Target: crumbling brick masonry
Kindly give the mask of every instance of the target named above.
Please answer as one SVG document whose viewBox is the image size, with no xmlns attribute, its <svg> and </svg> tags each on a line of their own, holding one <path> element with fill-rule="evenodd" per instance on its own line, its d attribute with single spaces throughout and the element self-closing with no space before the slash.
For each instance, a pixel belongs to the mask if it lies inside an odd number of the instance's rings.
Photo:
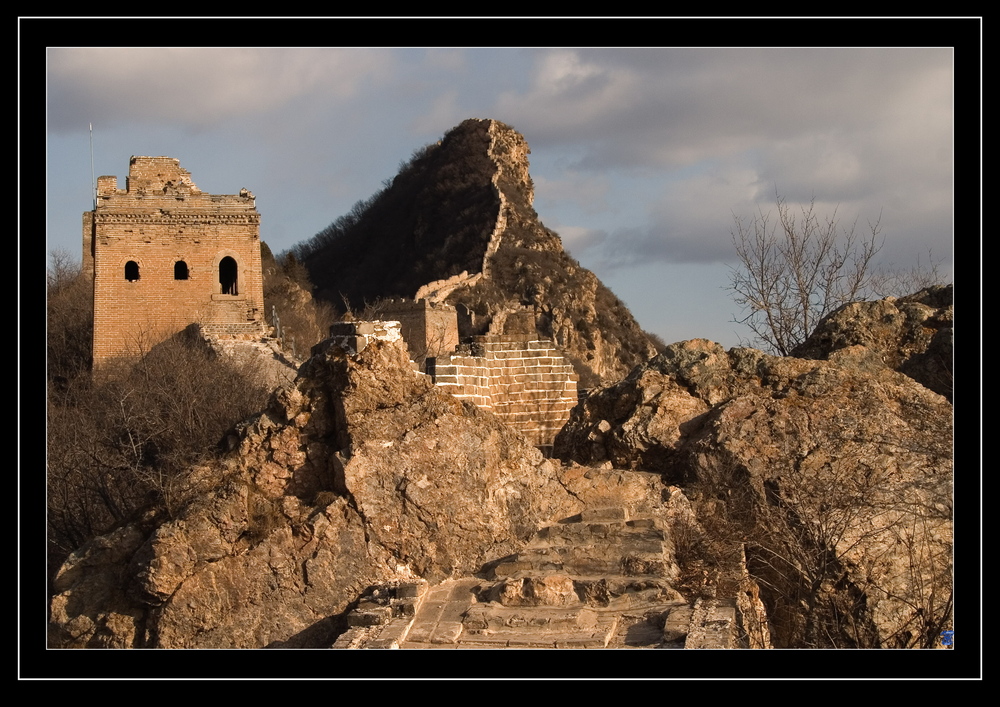
<svg viewBox="0 0 1000 707">
<path fill-rule="evenodd" d="M 550 447 L 556 435 L 568 419 L 570 411 L 577 403 L 577 375 L 569 361 L 562 357 L 552 341 L 538 340 L 537 335 L 505 335 L 476 336 L 472 343 L 451 354 L 437 357 L 434 366 L 434 379 L 436 384 L 457 397 L 470 400 L 480 407 L 491 411 L 524 434 L 534 445 L 544 448 Z"/>
<path fill-rule="evenodd" d="M 83 213 L 83 270 L 94 275 L 94 325 L 93 354 L 95 367 L 117 355 L 138 353 L 195 323 L 217 336 L 252 337 L 264 334 L 263 301 L 259 231 L 260 218 L 253 194 L 244 189 L 238 195 L 214 195 L 201 192 L 176 158 L 132 156 L 125 189 L 118 189 L 116 176 L 100 176 L 95 210 Z"/>
<path fill-rule="evenodd" d="M 438 386 L 449 393 L 491 411 L 527 437 L 534 445 L 544 449 L 550 448 L 556 435 L 568 419 L 570 411 L 577 403 L 577 375 L 569 361 L 562 357 L 551 341 L 540 340 L 534 334 L 494 335 L 473 337 L 471 343 L 460 346 L 457 351 L 440 355 L 427 361 L 427 372 Z M 357 321 L 337 323 L 331 326 L 329 339 L 312 348 L 314 356 L 331 346 L 338 346 L 351 354 L 358 353 L 374 340 L 398 342 L 403 338 L 399 321 Z M 413 363 L 414 370 L 420 373 L 418 364 Z M 409 331 L 421 331 L 419 326 Z"/>
<path fill-rule="evenodd" d="M 459 335 L 456 310 L 453 306 L 441 304 L 433 305 L 425 299 L 418 300 L 398 299 L 386 299 L 379 304 L 379 312 L 382 319 L 400 322 L 402 335 L 406 342 L 412 359 L 422 367 L 428 358 L 434 358 L 453 351 L 459 346 Z"/>
</svg>

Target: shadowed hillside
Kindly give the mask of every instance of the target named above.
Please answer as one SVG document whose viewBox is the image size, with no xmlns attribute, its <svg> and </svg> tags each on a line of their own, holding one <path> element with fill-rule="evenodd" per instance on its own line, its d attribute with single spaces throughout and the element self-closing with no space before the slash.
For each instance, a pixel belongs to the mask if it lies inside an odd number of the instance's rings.
<svg viewBox="0 0 1000 707">
<path fill-rule="evenodd" d="M 526 306 L 534 310 L 538 334 L 554 340 L 573 360 L 585 387 L 621 378 L 631 367 L 647 359 L 654 349 L 624 304 L 591 273 L 565 253 L 558 235 L 541 224 L 533 207 L 533 186 L 528 170 L 528 145 L 520 134 L 498 121 L 469 119 L 447 133 L 441 141 L 419 150 L 384 190 L 363 201 L 308 242 L 297 247 L 294 252 L 307 269 L 321 299 L 358 309 L 387 297 L 416 297 L 466 306 L 471 313 L 469 334 L 485 333 L 491 324 L 499 325 L 508 314 Z"/>
</svg>

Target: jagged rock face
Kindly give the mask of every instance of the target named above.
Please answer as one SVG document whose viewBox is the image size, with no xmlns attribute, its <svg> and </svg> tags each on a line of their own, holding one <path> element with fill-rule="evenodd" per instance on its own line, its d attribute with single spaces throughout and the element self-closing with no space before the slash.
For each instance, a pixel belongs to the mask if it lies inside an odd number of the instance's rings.
<svg viewBox="0 0 1000 707">
<path fill-rule="evenodd" d="M 53 647 L 329 647 L 337 630 L 336 617 L 372 583 L 419 575 L 434 581 L 458 573 L 471 573 L 487 560 L 518 550 L 541 522 L 578 512 L 582 506 L 559 482 L 558 469 L 517 433 L 493 417 L 440 392 L 411 369 L 404 348 L 376 341 L 354 358 L 333 347 L 306 362 L 295 385 L 278 391 L 268 409 L 228 440 L 236 454 L 195 469 L 184 480 L 190 501 L 170 519 L 147 517 L 98 538 L 71 555 L 55 581 L 50 638 Z"/>
<path fill-rule="evenodd" d="M 440 391 L 428 382 L 406 374 L 406 349 L 382 347 L 377 352 L 366 349 L 360 356 L 392 355 L 402 374 L 390 385 L 383 366 L 355 367 L 347 387 L 353 394 L 344 399 L 343 418 L 337 425 L 350 456 L 336 455 L 334 466 L 337 485 L 343 487 L 366 522 L 371 540 L 386 548 L 419 575 L 435 582 L 457 573 L 472 573 L 487 560 L 511 552 L 530 537 L 539 523 L 573 508 L 573 500 L 557 478 L 558 465 L 548 460 L 521 435 L 492 415 Z"/>
<path fill-rule="evenodd" d="M 809 338 L 791 352 L 794 357 L 824 360 L 849 357 L 855 360 L 855 365 L 887 366 L 909 376 L 934 391 L 951 399 L 953 374 L 953 285 L 944 285 L 924 289 L 906 297 L 851 303 L 840 308 L 823 319 Z"/>
<path fill-rule="evenodd" d="M 749 566 L 761 584 L 776 646 L 894 647 L 928 645 L 948 623 L 951 606 L 951 554 L 952 408 L 949 401 L 888 367 L 853 366 L 850 357 L 836 362 L 771 357 L 752 349 L 725 350 L 710 341 L 694 340 L 673 345 L 617 385 L 592 393 L 574 412 L 555 444 L 555 454 L 586 464 L 609 458 L 615 465 L 661 471 L 673 482 L 684 482 L 699 500 L 699 516 L 716 539 L 745 544 Z"/>
<path fill-rule="evenodd" d="M 558 235 L 541 225 L 533 206 L 533 186 L 528 169 L 528 144 L 520 133 L 498 121 L 470 119 L 448 132 L 440 142 L 421 151 L 381 193 L 304 246 L 302 256 L 320 295 L 339 304 L 342 294 L 358 308 L 381 297 L 439 296 L 451 304 L 464 304 L 474 313 L 477 330 L 469 333 L 482 334 L 494 319 L 527 305 L 536 309 L 538 334 L 552 339 L 573 359 L 585 385 L 618 379 L 653 354 L 653 348 L 627 308 L 591 273 L 565 253 Z"/>
</svg>

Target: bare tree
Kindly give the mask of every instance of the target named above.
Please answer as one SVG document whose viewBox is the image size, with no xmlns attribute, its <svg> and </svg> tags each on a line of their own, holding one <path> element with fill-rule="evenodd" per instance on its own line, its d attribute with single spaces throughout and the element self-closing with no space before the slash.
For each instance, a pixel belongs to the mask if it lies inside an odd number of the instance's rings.
<svg viewBox="0 0 1000 707">
<path fill-rule="evenodd" d="M 915 264 L 909 268 L 881 268 L 876 274 L 871 288 L 875 296 L 880 298 L 912 294 L 929 287 L 946 284 L 950 279 L 944 275 L 944 259 L 935 257 L 932 249 L 928 249 L 926 262 L 919 253 Z"/>
<path fill-rule="evenodd" d="M 796 215 L 781 196 L 776 195 L 777 218 L 761 209 L 750 219 L 734 215 L 734 228 L 731 233 L 740 263 L 731 269 L 730 290 L 743 311 L 736 321 L 749 326 L 755 336 L 751 344 L 784 356 L 807 338 L 819 320 L 840 306 L 868 295 L 872 286 L 872 261 L 883 245 L 879 221 L 869 225 L 869 230 L 860 236 L 856 230 L 857 220 L 847 228 L 841 227 L 836 211 L 823 221 L 816 212 L 814 199 Z"/>
</svg>

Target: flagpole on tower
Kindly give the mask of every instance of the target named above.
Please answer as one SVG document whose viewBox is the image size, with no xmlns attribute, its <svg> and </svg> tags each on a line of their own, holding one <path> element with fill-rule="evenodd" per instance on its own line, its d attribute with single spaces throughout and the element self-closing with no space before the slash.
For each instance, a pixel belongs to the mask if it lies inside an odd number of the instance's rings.
<svg viewBox="0 0 1000 707">
<path fill-rule="evenodd" d="M 94 162 L 93 139 L 93 132 L 92 121 L 89 125 L 90 131 L 90 147 L 91 159 L 92 181 L 93 205 L 94 210 L 96 211 L 97 193 L 96 183 L 94 173 Z"/>
</svg>

